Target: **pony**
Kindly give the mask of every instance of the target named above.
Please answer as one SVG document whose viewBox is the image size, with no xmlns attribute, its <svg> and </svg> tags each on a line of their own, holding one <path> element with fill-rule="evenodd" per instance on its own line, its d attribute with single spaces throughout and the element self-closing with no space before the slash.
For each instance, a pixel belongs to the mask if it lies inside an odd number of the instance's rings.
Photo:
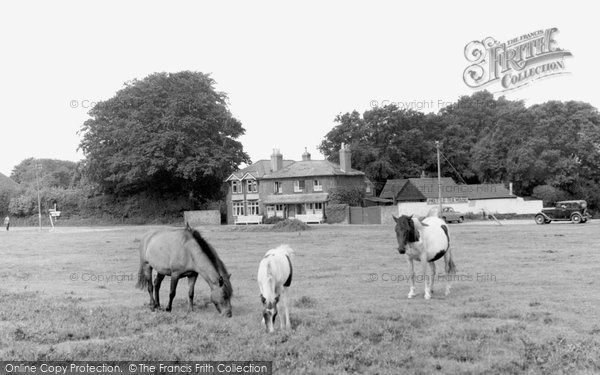
<svg viewBox="0 0 600 375">
<path fill-rule="evenodd" d="M 231 299 L 233 291 L 230 281 L 230 274 L 212 246 L 203 238 L 197 230 L 191 229 L 187 223 L 185 229 L 161 230 L 146 233 L 140 242 L 139 254 L 140 260 L 137 287 L 142 290 L 147 287 L 153 311 L 160 308 L 159 292 L 161 284 L 165 276 L 169 275 L 171 279 L 169 301 L 166 311 L 171 311 L 179 278 L 188 277 L 189 293 L 189 306 L 188 311 L 193 311 L 194 287 L 199 274 L 208 284 L 211 290 L 210 299 L 220 314 L 228 317 L 232 317 Z M 152 274 L 153 268 L 158 272 L 154 281 L 154 298 L 153 294 Z"/>
<path fill-rule="evenodd" d="M 261 295 L 260 295 L 263 306 L 262 322 L 268 334 L 274 331 L 275 318 L 278 314 L 278 303 L 281 297 L 283 304 L 283 316 L 279 319 L 281 329 L 291 328 L 288 303 L 288 289 L 291 284 L 293 271 L 291 259 L 293 255 L 293 250 L 287 245 L 282 245 L 274 249 L 268 250 L 259 265 L 257 279 Z"/>
<path fill-rule="evenodd" d="M 446 275 L 446 286 L 445 295 L 450 294 L 450 279 L 449 275 L 456 273 L 456 267 L 451 254 L 449 233 L 448 228 L 443 220 L 435 216 L 426 217 L 422 222 L 415 218 L 405 215 L 398 217 L 393 216 L 396 223 L 395 228 L 399 254 L 407 254 L 407 260 L 410 267 L 410 280 L 411 284 L 408 298 L 413 298 L 415 295 L 415 286 L 414 279 L 415 275 L 414 266 L 414 261 L 420 261 L 422 265 L 425 284 L 424 299 L 430 299 L 433 292 L 433 287 L 436 275 L 436 268 L 435 261 L 444 258 Z M 428 265 L 431 269 L 431 278 L 427 278 L 427 271 Z"/>
</svg>

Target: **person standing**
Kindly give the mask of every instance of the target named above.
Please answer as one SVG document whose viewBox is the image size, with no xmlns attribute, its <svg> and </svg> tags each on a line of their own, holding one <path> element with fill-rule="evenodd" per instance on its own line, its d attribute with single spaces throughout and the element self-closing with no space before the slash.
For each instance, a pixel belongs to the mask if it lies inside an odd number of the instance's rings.
<svg viewBox="0 0 600 375">
<path fill-rule="evenodd" d="M 10 219 L 8 215 L 7 215 L 4 220 L 4 224 L 6 228 L 6 231 L 9 231 L 10 223 Z"/>
</svg>

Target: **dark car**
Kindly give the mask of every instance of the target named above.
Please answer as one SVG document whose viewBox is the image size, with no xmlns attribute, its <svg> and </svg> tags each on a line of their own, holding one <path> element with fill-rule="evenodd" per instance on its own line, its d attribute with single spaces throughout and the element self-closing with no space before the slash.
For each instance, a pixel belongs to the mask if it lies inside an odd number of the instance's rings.
<svg viewBox="0 0 600 375">
<path fill-rule="evenodd" d="M 571 221 L 574 223 L 585 223 L 588 219 L 587 202 L 583 200 L 572 200 L 568 201 L 558 201 L 554 207 L 543 208 L 541 212 L 535 215 L 535 222 L 540 225 L 549 223 L 552 221 Z"/>
<path fill-rule="evenodd" d="M 464 220 L 464 213 L 463 213 L 456 211 L 451 207 L 443 207 L 442 210 L 441 218 L 447 223 L 454 222 L 462 223 Z"/>
</svg>

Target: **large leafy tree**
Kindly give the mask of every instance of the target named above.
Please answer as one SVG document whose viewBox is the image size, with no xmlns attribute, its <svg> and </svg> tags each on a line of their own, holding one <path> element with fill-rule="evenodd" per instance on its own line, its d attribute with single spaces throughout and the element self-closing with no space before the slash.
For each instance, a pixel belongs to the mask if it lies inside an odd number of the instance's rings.
<svg viewBox="0 0 600 375">
<path fill-rule="evenodd" d="M 342 142 L 349 145 L 352 151 L 352 167 L 364 172 L 376 185 L 376 189 L 381 189 L 386 180 L 392 178 L 417 176 L 424 170 L 433 170 L 435 166 L 435 155 L 431 154 L 434 149 L 435 134 L 439 131 L 439 124 L 432 115 L 426 115 L 418 111 L 400 109 L 393 105 L 367 110 L 362 116 L 356 111 L 337 116 L 335 120 L 336 124 L 319 146 L 320 151 L 331 161 L 339 162 L 339 150 Z"/>
<path fill-rule="evenodd" d="M 226 94 L 214 90 L 214 80 L 207 74 L 185 71 L 173 74 L 158 73 L 128 83 L 111 99 L 98 103 L 89 113 L 92 118 L 86 121 L 81 130 L 83 135 L 80 146 L 86 156 L 85 171 L 87 178 L 106 192 L 118 195 L 130 195 L 145 191 L 179 194 L 185 193 L 192 198 L 203 200 L 219 198 L 223 179 L 244 162 L 249 162 L 249 158 L 237 138 L 244 134 L 242 124 L 228 111 Z"/>
<path fill-rule="evenodd" d="M 40 187 L 59 188 L 67 188 L 72 185 L 77 166 L 77 163 L 71 161 L 51 159 L 41 159 L 27 158 L 13 168 L 11 175 L 12 180 L 20 184 L 24 189 L 35 188 L 39 178 Z"/>
</svg>

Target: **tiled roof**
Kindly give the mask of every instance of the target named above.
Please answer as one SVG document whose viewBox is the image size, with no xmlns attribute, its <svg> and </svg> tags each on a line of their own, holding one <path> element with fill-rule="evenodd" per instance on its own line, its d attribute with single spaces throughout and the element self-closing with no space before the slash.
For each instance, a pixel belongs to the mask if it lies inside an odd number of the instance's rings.
<svg viewBox="0 0 600 375">
<path fill-rule="evenodd" d="M 426 186 L 433 185 L 438 186 L 438 179 L 436 178 L 409 178 L 408 181 L 410 181 L 413 185 L 418 186 Z M 448 177 L 444 177 L 440 178 L 442 186 L 443 186 L 447 185 L 452 186 L 456 185 L 455 181 L 452 178 Z"/>
<path fill-rule="evenodd" d="M 269 173 L 271 173 L 271 160 L 267 160 L 263 159 L 256 162 L 240 170 L 231 174 L 239 179 L 243 178 L 244 175 L 248 173 L 252 175 L 257 178 L 260 178 Z M 294 163 L 294 160 L 283 160 L 284 168 Z"/>
<path fill-rule="evenodd" d="M 392 180 L 387 180 L 379 196 L 381 198 L 387 199 L 391 199 L 395 198 L 396 194 L 401 191 L 404 186 L 408 181 L 408 179 L 390 179 Z"/>
<path fill-rule="evenodd" d="M 485 199 L 508 198 L 516 198 L 516 195 L 511 195 L 508 189 L 502 184 L 482 184 L 478 185 L 466 185 L 468 188 L 467 195 L 469 200 Z"/>
<path fill-rule="evenodd" d="M 284 167 L 280 170 L 263 176 L 264 179 L 275 179 L 301 177 L 324 176 L 334 176 L 338 175 L 355 176 L 364 176 L 364 173 L 353 169 L 349 171 L 342 171 L 339 165 L 326 160 L 309 160 L 307 161 L 299 161 Z"/>
<path fill-rule="evenodd" d="M 270 195 L 262 201 L 265 204 L 290 204 L 305 203 L 324 202 L 328 200 L 328 193 L 310 193 L 306 194 L 282 194 Z"/>
<path fill-rule="evenodd" d="M 460 197 L 468 198 L 470 200 L 508 198 L 516 198 L 501 184 L 464 184 L 458 185 L 451 179 L 442 177 L 441 194 L 443 198 Z M 399 201 L 406 201 L 423 200 L 433 198 L 438 198 L 438 186 L 437 179 L 409 179 L 409 184 L 407 182 L 395 198 Z"/>
</svg>

